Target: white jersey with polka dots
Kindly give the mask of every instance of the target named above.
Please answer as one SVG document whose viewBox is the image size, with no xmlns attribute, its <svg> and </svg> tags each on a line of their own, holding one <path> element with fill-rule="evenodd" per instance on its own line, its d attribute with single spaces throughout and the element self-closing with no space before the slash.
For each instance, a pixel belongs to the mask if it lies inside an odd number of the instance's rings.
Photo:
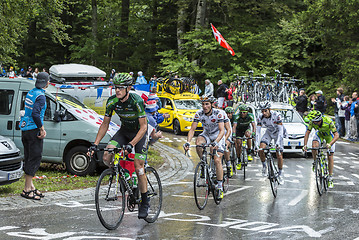
<svg viewBox="0 0 359 240">
<path fill-rule="evenodd" d="M 194 117 L 194 122 L 201 122 L 203 127 L 203 133 L 210 136 L 218 135 L 219 134 L 219 130 L 218 123 L 223 122 L 224 122 L 224 116 L 221 110 L 217 109 L 212 109 L 212 114 L 210 115 L 206 115 L 203 110 L 202 108 L 201 110 L 197 111 Z"/>
<path fill-rule="evenodd" d="M 275 111 L 271 111 L 271 114 L 269 118 L 264 117 L 262 113 L 259 116 L 257 120 L 257 126 L 259 126 L 266 127 L 268 132 L 275 133 L 280 130 L 278 128 L 278 124 L 282 123 L 282 119 L 281 114 Z"/>
</svg>

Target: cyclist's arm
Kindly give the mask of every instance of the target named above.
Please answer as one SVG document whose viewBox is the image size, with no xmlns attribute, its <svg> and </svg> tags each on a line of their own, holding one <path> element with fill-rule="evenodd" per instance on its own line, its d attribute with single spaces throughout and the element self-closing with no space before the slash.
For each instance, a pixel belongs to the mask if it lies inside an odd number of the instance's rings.
<svg viewBox="0 0 359 240">
<path fill-rule="evenodd" d="M 232 131 L 230 127 L 230 122 L 229 121 L 224 124 L 224 125 L 227 132 L 226 133 L 225 139 L 227 140 L 231 135 Z"/>
<path fill-rule="evenodd" d="M 215 141 L 218 143 L 219 143 L 219 142 L 223 137 L 225 132 L 224 129 L 224 122 L 219 122 L 218 125 L 220 131 Z"/>
<path fill-rule="evenodd" d="M 259 123 L 256 128 L 256 140 L 255 138 L 256 141 L 255 142 L 257 147 L 259 147 L 260 137 L 261 131 L 261 127 L 262 127 Z"/>
<path fill-rule="evenodd" d="M 256 129 L 255 122 L 253 122 L 251 123 L 253 131 L 254 134 L 252 135 L 256 136 Z"/>
<path fill-rule="evenodd" d="M 233 129 L 232 130 L 233 134 L 231 135 L 235 136 L 236 134 L 237 123 L 234 123 L 233 125 Z"/>
<path fill-rule="evenodd" d="M 194 121 L 195 122 L 192 122 L 191 128 L 188 133 L 187 140 L 188 143 L 190 143 L 194 135 L 195 131 L 196 127 L 197 129 L 198 122 Z"/>
<path fill-rule="evenodd" d="M 109 127 L 110 121 L 111 121 L 111 117 L 104 116 L 104 119 L 98 131 L 94 144 L 97 145 L 98 145 L 103 138 L 106 134 Z"/>
<path fill-rule="evenodd" d="M 311 131 L 309 130 L 307 130 L 304 137 L 304 146 L 307 146 L 308 139 Z"/>
<path fill-rule="evenodd" d="M 133 146 L 135 146 L 143 137 L 146 134 L 147 130 L 147 117 L 140 117 L 139 120 L 140 128 L 136 135 L 129 143 L 130 144 Z"/>
<path fill-rule="evenodd" d="M 339 135 L 337 131 L 336 133 L 335 131 L 334 136 L 332 140 L 332 141 L 329 143 L 332 147 L 334 143 L 339 139 Z"/>
<path fill-rule="evenodd" d="M 282 123 L 278 123 L 278 127 L 279 131 L 277 140 L 276 144 L 279 144 L 280 139 L 283 139 L 284 127 Z"/>
</svg>

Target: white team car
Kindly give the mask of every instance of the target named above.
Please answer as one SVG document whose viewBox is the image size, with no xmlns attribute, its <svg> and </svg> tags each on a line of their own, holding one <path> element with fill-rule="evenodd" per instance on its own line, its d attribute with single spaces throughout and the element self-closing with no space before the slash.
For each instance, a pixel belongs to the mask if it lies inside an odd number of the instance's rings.
<svg viewBox="0 0 359 240">
<path fill-rule="evenodd" d="M 275 111 L 280 112 L 283 120 L 283 124 L 286 129 L 287 135 L 284 139 L 284 153 L 303 153 L 302 148 L 304 145 L 304 138 L 307 128 L 305 123 L 303 119 L 295 109 L 292 105 L 280 103 L 271 103 L 271 111 Z M 261 112 L 259 108 L 251 104 L 247 104 L 251 109 L 254 115 L 256 123 L 258 117 Z M 315 132 L 316 131 L 312 131 L 309 136 L 307 145 L 309 149 L 312 145 L 312 142 Z M 261 132 L 261 137 L 266 132 L 266 128 L 262 127 Z M 274 145 L 274 139 L 273 142 Z"/>
</svg>

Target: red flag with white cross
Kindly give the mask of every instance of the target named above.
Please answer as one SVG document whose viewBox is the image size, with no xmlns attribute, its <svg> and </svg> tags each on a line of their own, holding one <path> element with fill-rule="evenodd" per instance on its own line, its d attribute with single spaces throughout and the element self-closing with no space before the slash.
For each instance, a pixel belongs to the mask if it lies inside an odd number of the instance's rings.
<svg viewBox="0 0 359 240">
<path fill-rule="evenodd" d="M 228 43 L 226 41 L 218 30 L 214 27 L 212 23 L 211 24 L 212 30 L 215 38 L 223 48 L 226 48 L 231 54 L 233 57 L 235 54 L 235 53 Z"/>
</svg>

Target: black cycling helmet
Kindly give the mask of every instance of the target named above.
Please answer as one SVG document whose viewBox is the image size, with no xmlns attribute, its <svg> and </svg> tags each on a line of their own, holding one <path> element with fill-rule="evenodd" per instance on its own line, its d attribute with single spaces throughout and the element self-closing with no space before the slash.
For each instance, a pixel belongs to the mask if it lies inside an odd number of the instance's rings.
<svg viewBox="0 0 359 240">
<path fill-rule="evenodd" d="M 116 73 L 113 79 L 113 84 L 116 85 L 125 86 L 129 86 L 133 85 L 133 80 L 132 76 L 128 73 Z"/>
<path fill-rule="evenodd" d="M 269 102 L 265 102 L 263 103 L 259 103 L 259 108 L 262 110 L 266 109 L 270 109 L 271 107 L 271 103 Z"/>
</svg>

